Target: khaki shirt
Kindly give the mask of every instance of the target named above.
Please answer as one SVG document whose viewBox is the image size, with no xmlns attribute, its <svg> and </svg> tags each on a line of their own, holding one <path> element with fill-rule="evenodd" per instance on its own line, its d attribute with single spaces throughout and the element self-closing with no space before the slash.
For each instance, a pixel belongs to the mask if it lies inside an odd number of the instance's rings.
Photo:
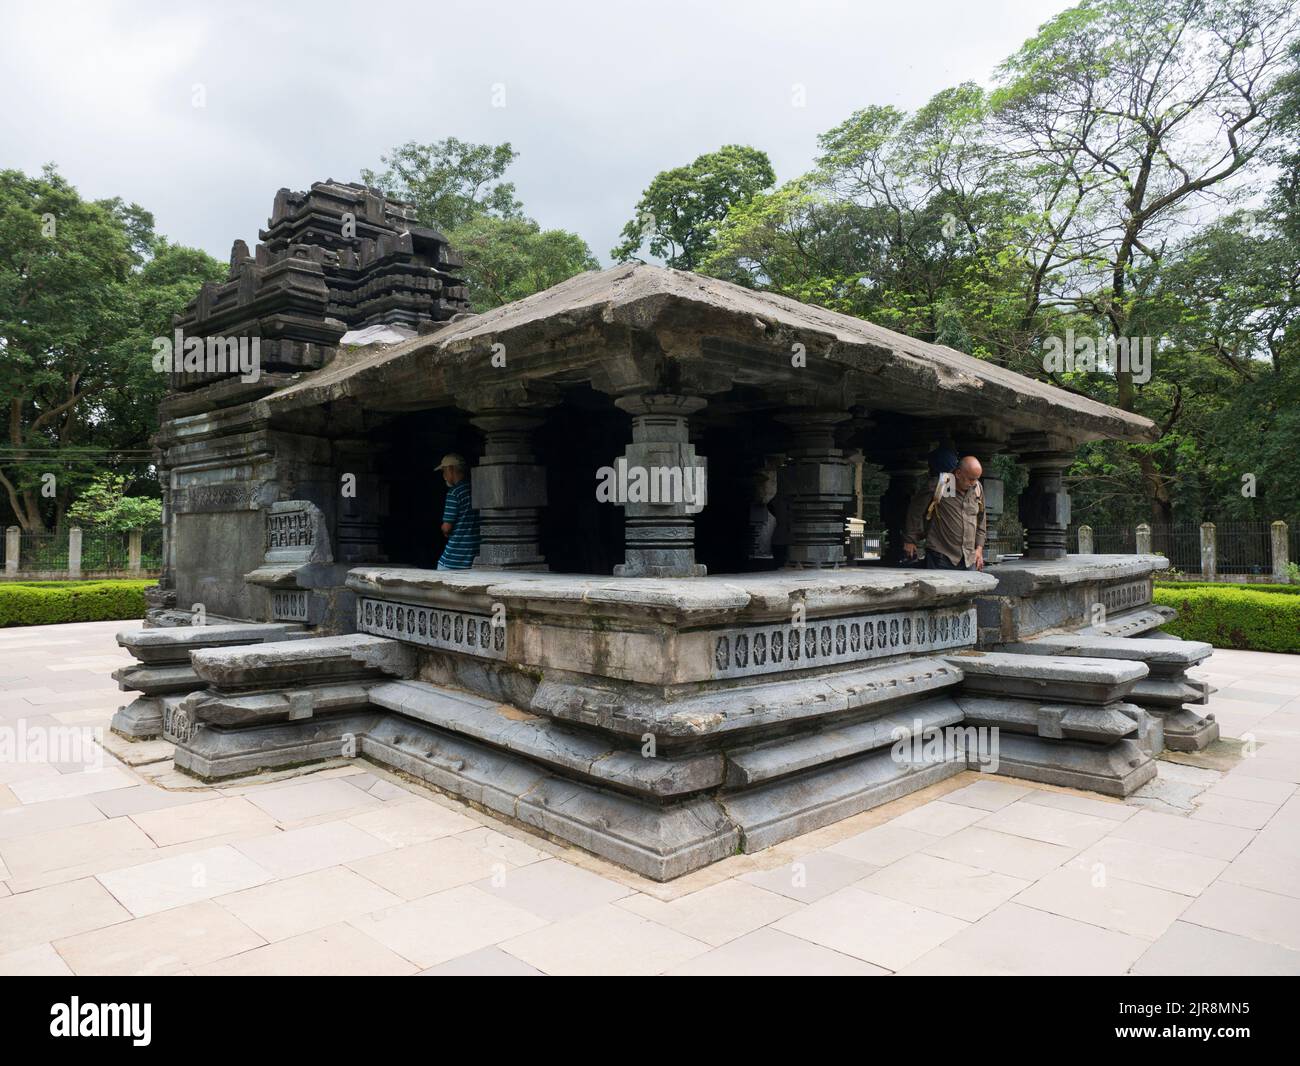
<svg viewBox="0 0 1300 1066">
<path fill-rule="evenodd" d="M 927 530 L 925 523 L 925 513 L 934 495 L 938 479 L 930 478 L 925 489 L 914 496 L 909 507 L 904 532 L 904 541 L 915 544 L 925 540 L 926 550 L 939 552 L 955 565 L 974 566 L 976 550 L 985 546 L 987 533 L 987 515 L 981 504 L 982 487 L 978 483 L 964 493 L 954 490 L 952 495 L 941 495 Z"/>
</svg>

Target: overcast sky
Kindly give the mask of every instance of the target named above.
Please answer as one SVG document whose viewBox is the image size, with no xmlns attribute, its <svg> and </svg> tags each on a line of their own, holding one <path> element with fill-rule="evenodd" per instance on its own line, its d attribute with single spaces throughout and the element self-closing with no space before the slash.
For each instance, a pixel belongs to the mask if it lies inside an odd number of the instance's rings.
<svg viewBox="0 0 1300 1066">
<path fill-rule="evenodd" d="M 988 85 L 993 69 L 1051 15 L 1069 5 L 1065 0 L 918 0 L 686 2 L 390 2 L 127 3 L 42 1 L 20 7 L 7 2 L 0 37 L 0 165 L 32 172 L 52 160 L 88 199 L 119 195 L 154 212 L 160 233 L 225 259 L 235 237 L 254 243 L 279 187 L 302 189 L 317 179 L 355 180 L 395 144 L 455 136 L 472 142 L 511 142 L 520 155 L 511 173 L 526 211 L 544 226 L 569 228 L 583 236 L 603 263 L 652 175 L 730 142 L 766 149 L 781 181 L 806 171 L 816 150 L 816 136 L 864 105 L 885 104 L 912 109 L 943 88 L 971 79 Z M 207 106 L 194 107 L 197 85 Z"/>
</svg>

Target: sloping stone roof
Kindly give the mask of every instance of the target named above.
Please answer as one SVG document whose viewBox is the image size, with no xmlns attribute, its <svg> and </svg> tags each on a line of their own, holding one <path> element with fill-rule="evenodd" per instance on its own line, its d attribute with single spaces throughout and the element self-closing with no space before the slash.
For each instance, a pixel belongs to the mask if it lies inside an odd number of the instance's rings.
<svg viewBox="0 0 1300 1066">
<path fill-rule="evenodd" d="M 583 352 L 568 362 L 599 360 L 599 337 L 639 332 L 655 335 L 666 354 L 686 360 L 719 358 L 700 341 L 725 349 L 769 353 L 785 358 L 795 343 L 804 344 L 809 363 L 836 366 L 867 385 L 882 409 L 917 415 L 954 414 L 994 419 L 1020 429 L 1042 429 L 1077 439 L 1154 439 L 1158 432 L 1151 420 L 1061 389 L 947 347 L 918 340 L 858 318 L 693 273 L 637 264 L 584 273 L 525 299 L 445 325 L 436 331 L 387 348 L 346 352 L 322 370 L 303 377 L 262 401 L 271 411 L 354 396 L 373 397 L 386 389 L 414 406 L 440 388 L 444 372 L 477 357 L 489 359 L 493 344 L 504 344 L 513 362 L 532 353 Z"/>
</svg>

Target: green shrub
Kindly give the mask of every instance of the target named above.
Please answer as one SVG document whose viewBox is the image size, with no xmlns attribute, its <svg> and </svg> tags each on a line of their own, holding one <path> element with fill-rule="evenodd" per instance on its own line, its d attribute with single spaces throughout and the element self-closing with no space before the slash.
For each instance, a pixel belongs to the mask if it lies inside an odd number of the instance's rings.
<svg viewBox="0 0 1300 1066">
<path fill-rule="evenodd" d="M 1214 585 L 1157 587 L 1154 593 L 1154 603 L 1176 608 L 1179 617 L 1162 628 L 1171 634 L 1186 639 L 1208 642 L 1217 647 L 1291 653 L 1300 653 L 1300 600 L 1288 586 L 1281 591 L 1261 590 L 1256 587 Z"/>
<path fill-rule="evenodd" d="M 1300 585 L 1286 584 L 1256 583 L 1213 582 L 1199 581 L 1178 581 L 1158 580 L 1154 583 L 1156 588 L 1183 589 L 1203 588 L 1232 589 L 1245 589 L 1254 591 L 1273 592 L 1296 595 L 1300 595 Z"/>
<path fill-rule="evenodd" d="M 147 579 L 128 580 L 32 582 L 28 583 L 0 582 L 0 627 L 53 624 L 92 621 L 142 619 L 145 611 L 144 589 L 156 583 Z"/>
</svg>

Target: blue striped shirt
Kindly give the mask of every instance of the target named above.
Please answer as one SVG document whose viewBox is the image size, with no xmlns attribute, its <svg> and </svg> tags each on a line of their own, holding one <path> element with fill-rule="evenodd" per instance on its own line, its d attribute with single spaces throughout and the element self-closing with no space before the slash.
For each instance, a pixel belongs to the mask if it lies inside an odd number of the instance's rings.
<svg viewBox="0 0 1300 1066">
<path fill-rule="evenodd" d="M 471 505 L 470 483 L 466 478 L 448 489 L 442 521 L 446 523 L 451 523 L 453 527 L 446 546 L 438 562 L 438 569 L 459 569 L 470 568 L 480 547 L 480 529 L 479 514 Z"/>
</svg>

